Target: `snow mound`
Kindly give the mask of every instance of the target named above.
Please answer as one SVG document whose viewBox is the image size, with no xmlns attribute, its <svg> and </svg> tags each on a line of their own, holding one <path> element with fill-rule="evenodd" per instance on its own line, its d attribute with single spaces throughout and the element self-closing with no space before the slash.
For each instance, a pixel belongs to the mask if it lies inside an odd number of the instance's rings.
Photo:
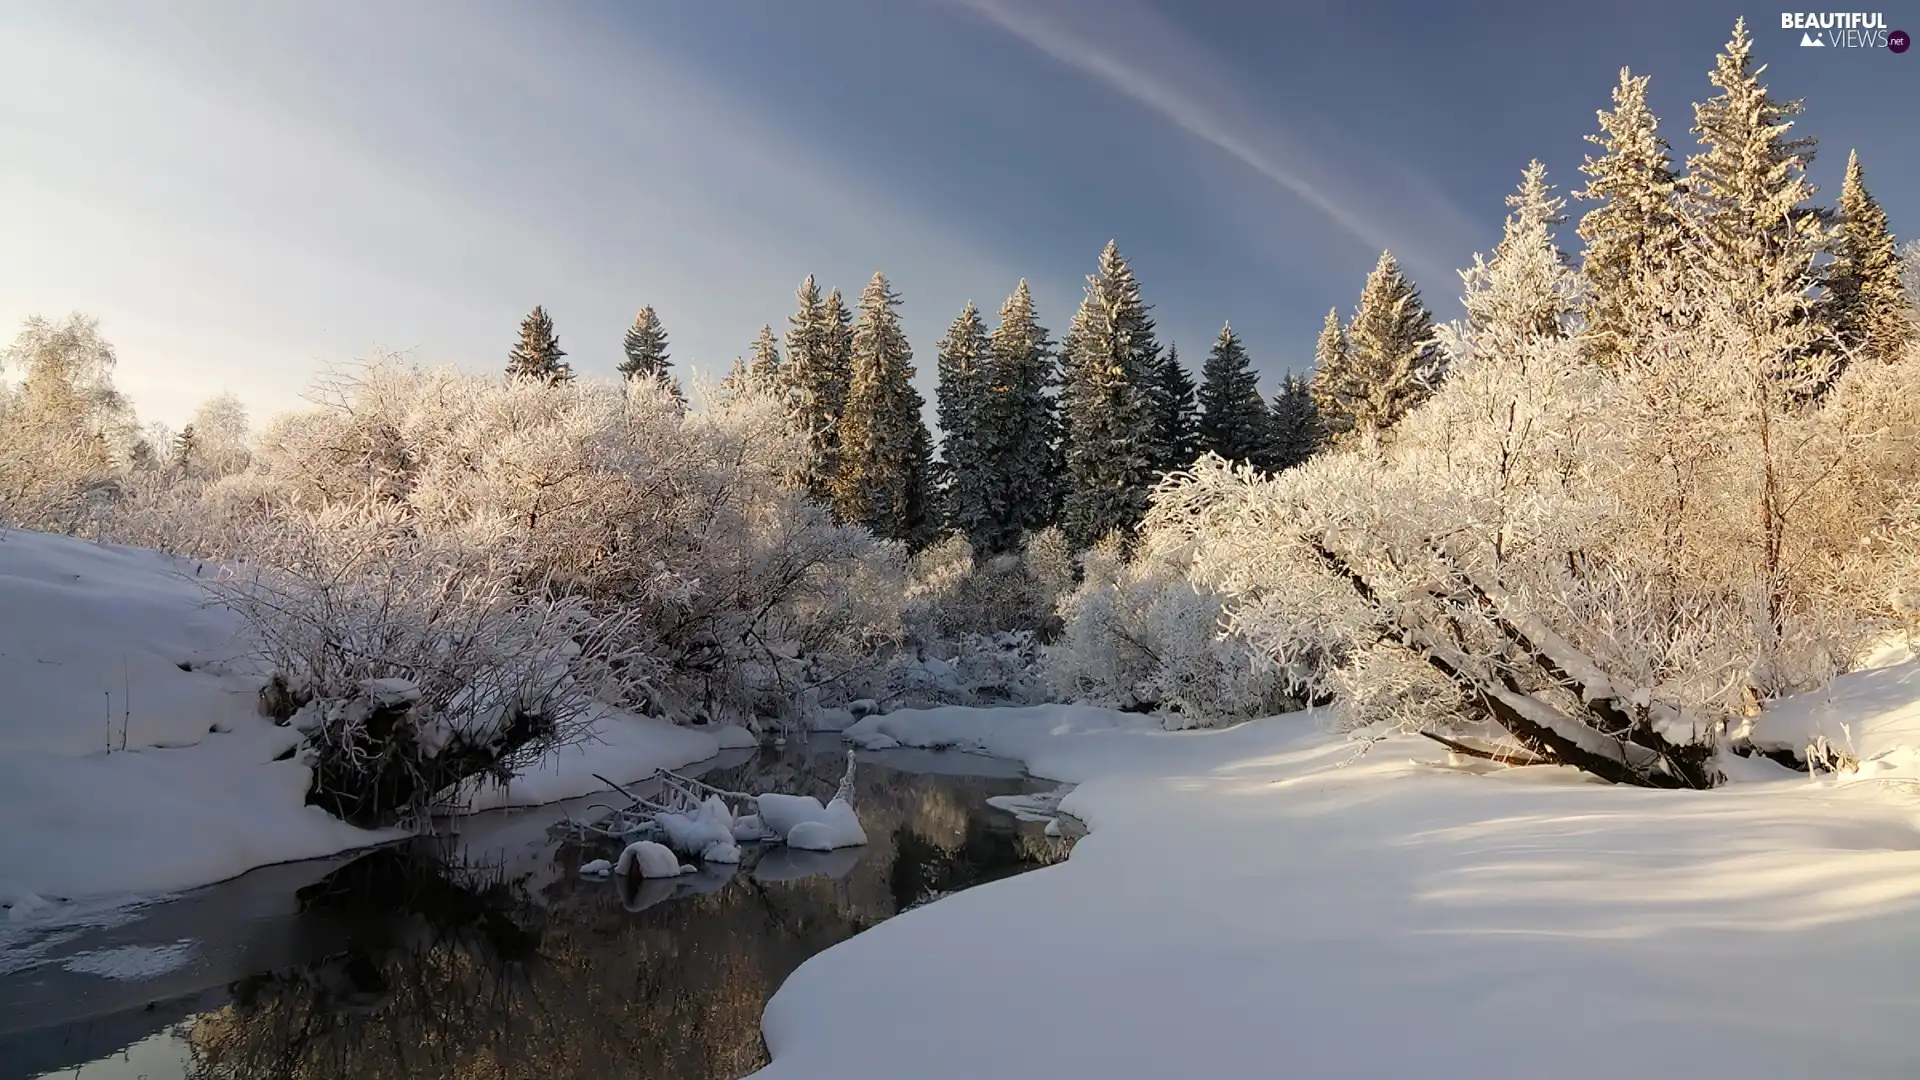
<svg viewBox="0 0 1920 1080">
<path fill-rule="evenodd" d="M 605 877 L 611 875 L 614 864 L 604 859 L 595 859 L 581 865 L 579 872 L 582 876 L 595 877 Z"/>
<path fill-rule="evenodd" d="M 869 840 L 851 805 L 838 797 L 826 805 L 821 818 L 799 822 L 787 834 L 786 843 L 788 847 L 806 851 L 823 852 L 864 845 Z"/>
<path fill-rule="evenodd" d="M 1838 677 L 1822 690 L 1790 696 L 1771 703 L 1753 722 L 1752 741 L 1763 747 L 1800 751 L 1821 740 L 1861 761 L 1863 774 L 1884 775 L 1909 771 L 1920 751 L 1920 661 L 1902 647 L 1871 658 L 1867 667 Z"/>
<path fill-rule="evenodd" d="M 700 855 L 713 846 L 733 847 L 734 841 L 734 820 L 730 809 L 719 795 L 711 795 L 689 814 L 663 813 L 655 819 L 667 838 L 667 843 L 674 851 L 689 855 Z M 726 861 L 737 861 L 737 849 L 734 858 Z"/>
<path fill-rule="evenodd" d="M 639 877 L 652 879 L 676 877 L 685 872 L 690 872 L 692 868 L 683 866 L 673 851 L 664 845 L 650 841 L 639 841 L 626 846 L 614 868 L 614 872 L 622 876 L 630 876 L 637 873 Z"/>
</svg>

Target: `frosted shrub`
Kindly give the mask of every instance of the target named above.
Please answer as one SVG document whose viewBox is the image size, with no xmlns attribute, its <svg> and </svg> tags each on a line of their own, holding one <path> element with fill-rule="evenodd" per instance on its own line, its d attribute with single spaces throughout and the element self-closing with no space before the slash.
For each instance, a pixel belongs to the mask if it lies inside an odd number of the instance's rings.
<svg viewBox="0 0 1920 1080">
<path fill-rule="evenodd" d="M 922 644 L 1013 631 L 1049 637 L 1058 631 L 1058 619 L 1054 612 L 1059 597 L 1072 586 L 1072 556 L 1058 528 L 1034 533 L 1023 553 L 1006 553 L 980 562 L 965 537 L 956 533 L 916 554 L 910 562 L 906 614 Z"/>
<path fill-rule="evenodd" d="M 1047 651 L 1046 670 L 1055 696 L 1133 710 L 1173 712 L 1182 726 L 1267 715 L 1289 708 L 1282 675 L 1242 638 L 1225 632 L 1222 620 L 1224 596 L 1190 579 L 1191 552 L 1180 543 L 1162 544 L 1150 533 L 1139 557 L 1126 563 L 1115 538 L 1096 546 L 1085 555 L 1084 581 L 1059 604 L 1065 630 Z"/>
</svg>

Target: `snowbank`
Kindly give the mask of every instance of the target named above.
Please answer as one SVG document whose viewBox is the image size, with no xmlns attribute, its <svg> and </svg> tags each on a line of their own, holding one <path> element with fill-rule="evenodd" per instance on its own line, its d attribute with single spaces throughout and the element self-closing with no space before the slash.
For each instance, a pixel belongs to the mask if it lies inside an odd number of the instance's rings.
<svg viewBox="0 0 1920 1080">
<path fill-rule="evenodd" d="M 1624 1069 L 1710 1080 L 1827 1075 L 1867 1078 L 1920 1076 L 1920 1047 L 1910 1038 L 1912 973 L 1920 962 L 1920 841 L 1914 800 L 1895 784 L 1813 782 L 1786 771 L 1708 792 L 1658 792 L 1602 786 L 1565 769 L 1535 767 L 1478 776 L 1439 766 L 1445 752 L 1419 739 L 1384 741 L 1363 756 L 1304 717 L 1281 717 L 1208 733 L 1144 731 L 1138 717 L 1062 708 L 902 711 L 855 726 L 915 746 L 949 744 L 1025 758 L 1037 774 L 1080 783 L 1061 805 L 1094 828 L 1063 865 L 962 892 L 884 923 L 808 961 L 772 999 L 763 1024 L 773 1059 L 763 1079 L 893 1077 L 911 1060 L 917 1077 L 1206 1077 L 1288 1075 L 1325 1078 L 1448 1075 L 1614 1078 Z M 1851 713 L 1885 677 L 1843 683 L 1832 707 Z"/>
<path fill-rule="evenodd" d="M 0 902 L 8 922 L 62 917 L 63 900 L 119 894 L 154 894 L 206 884 L 270 863 L 329 855 L 397 836 L 353 828 L 304 803 L 310 771 L 291 757 L 300 735 L 256 713 L 261 678 L 242 661 L 244 626 L 234 613 L 209 603 L 200 582 L 213 567 L 146 551 L 12 529 L 0 533 L 0 824 Z M 486 787 L 473 794 L 469 808 L 534 805 L 604 789 L 594 772 L 625 782 L 710 757 L 720 749 L 715 735 L 606 709 L 592 722 L 591 741 L 555 752 L 504 788 Z"/>
<path fill-rule="evenodd" d="M 15 530 L 0 533 L 0 823 L 0 901 L 21 918 L 58 917 L 62 904 L 38 902 L 119 893 L 157 893 L 216 881 L 266 863 L 325 855 L 383 840 L 303 805 L 309 770 L 281 756 L 293 749 L 298 736 L 255 713 L 259 680 L 239 661 L 241 624 L 231 612 L 209 605 L 197 579 L 212 568 L 153 552 Z"/>
<path fill-rule="evenodd" d="M 1886 647 L 1870 657 L 1862 669 L 1836 678 L 1824 690 L 1789 697 L 1770 704 L 1754 721 L 1752 736 L 1757 744 L 1802 750 L 1821 737 L 1862 763 L 1862 774 L 1873 775 L 1893 770 L 1913 772 L 1920 763 L 1920 661 L 1903 645 Z"/>
</svg>

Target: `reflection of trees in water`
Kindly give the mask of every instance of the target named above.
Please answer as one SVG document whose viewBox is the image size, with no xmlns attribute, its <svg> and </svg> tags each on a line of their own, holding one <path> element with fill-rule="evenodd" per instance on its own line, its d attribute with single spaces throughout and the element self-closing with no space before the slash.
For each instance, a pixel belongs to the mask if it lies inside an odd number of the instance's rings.
<svg viewBox="0 0 1920 1080">
<path fill-rule="evenodd" d="M 651 905 L 638 883 L 610 885 L 565 874 L 536 895 L 392 851 L 359 860 L 302 895 L 304 918 L 353 922 L 352 950 L 294 972 L 258 976 L 235 986 L 233 1003 L 198 1020 L 190 1035 L 195 1074 L 204 1080 L 459 1077 L 465 1080 L 593 1076 L 735 1078 L 766 1063 L 758 1025 L 768 997 L 803 960 L 924 898 L 1058 860 L 1065 846 L 984 807 L 986 797 L 1022 790 L 1018 780 L 922 776 L 863 765 L 856 801 L 873 844 L 843 876 L 767 882 L 754 878 L 754 854 L 722 888 Z M 717 785 L 831 794 L 843 763 L 829 754 L 805 762 L 777 761 L 710 778 Z M 555 854 L 568 867 L 593 854 L 574 850 Z"/>
</svg>

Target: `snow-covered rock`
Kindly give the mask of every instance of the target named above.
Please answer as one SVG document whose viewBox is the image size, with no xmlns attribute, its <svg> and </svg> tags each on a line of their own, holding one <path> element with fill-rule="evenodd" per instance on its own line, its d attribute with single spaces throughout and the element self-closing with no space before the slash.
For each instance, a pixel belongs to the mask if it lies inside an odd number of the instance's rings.
<svg viewBox="0 0 1920 1080">
<path fill-rule="evenodd" d="M 604 877 L 610 875 L 613 870 L 613 863 L 604 859 L 595 859 L 581 865 L 579 872 L 582 876 L 597 877 Z"/>
<path fill-rule="evenodd" d="M 667 878 L 679 876 L 682 872 L 691 872 L 693 868 L 683 866 L 678 857 L 669 847 L 652 841 L 637 841 L 627 846 L 621 854 L 614 868 L 614 872 L 622 876 L 631 876 L 635 874 L 644 878 Z"/>
<path fill-rule="evenodd" d="M 823 852 L 867 844 L 867 836 L 853 808 L 844 800 L 836 798 L 827 804 L 820 819 L 803 821 L 795 825 L 787 834 L 786 843 L 788 847 L 810 851 Z"/>
</svg>

